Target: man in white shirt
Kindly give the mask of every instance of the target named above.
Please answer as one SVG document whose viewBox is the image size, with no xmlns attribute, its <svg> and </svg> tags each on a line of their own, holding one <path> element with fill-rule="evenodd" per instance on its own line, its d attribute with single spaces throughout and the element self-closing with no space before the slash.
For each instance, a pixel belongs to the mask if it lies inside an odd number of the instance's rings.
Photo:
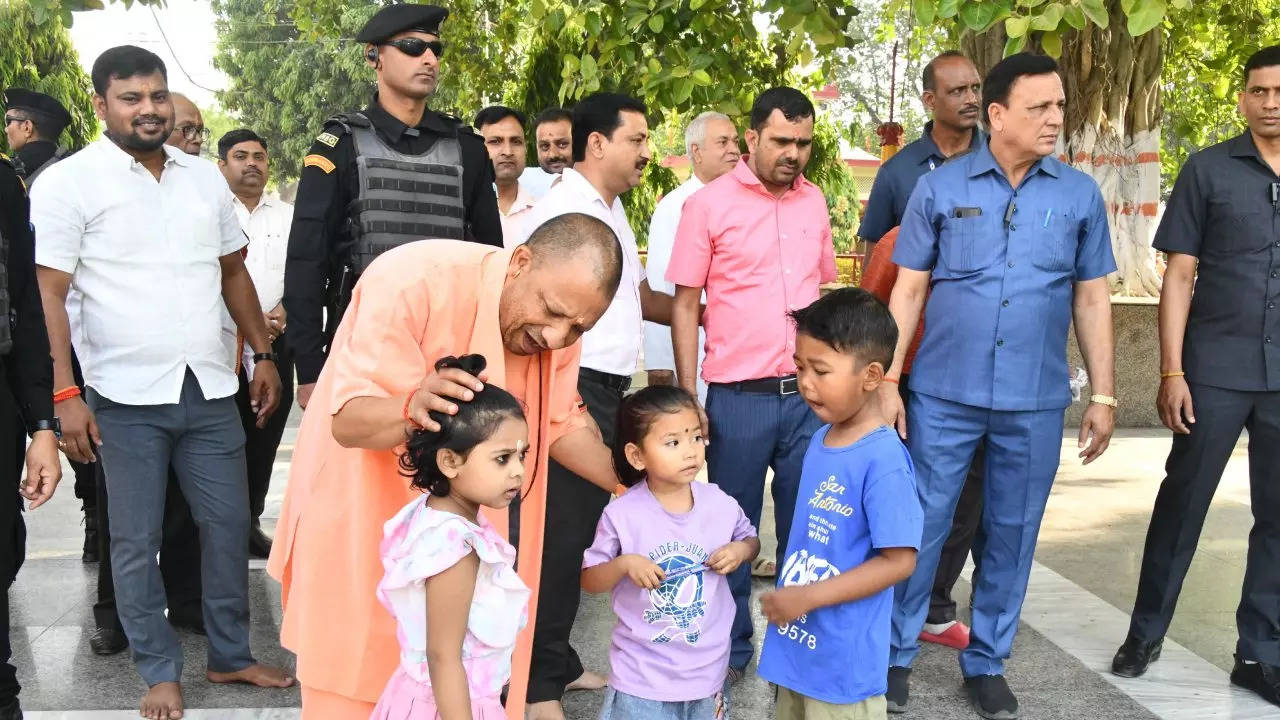
<svg viewBox="0 0 1280 720">
<path fill-rule="evenodd" d="M 720 112 L 707 111 L 694 118 L 685 130 L 686 152 L 692 167 L 690 178 L 661 199 L 655 208 L 650 224 L 646 270 L 653 291 L 674 296 L 675 286 L 664 279 L 674 245 L 676 232 L 685 200 L 702 187 L 734 168 L 740 156 L 738 132 L 730 118 Z M 644 332 L 644 356 L 649 384 L 675 384 L 675 364 L 669 327 L 646 321 Z M 701 377 L 701 359 L 704 354 L 705 334 L 700 330 L 698 384 L 699 401 L 705 405 L 706 386 Z"/>
<path fill-rule="evenodd" d="M 494 166 L 496 191 L 505 247 L 511 248 L 523 241 L 522 224 L 534 204 L 534 199 L 520 180 L 526 156 L 525 126 L 526 120 L 522 113 L 506 106 L 495 105 L 482 109 L 476 116 L 473 124 L 483 139 L 490 158 Z"/>
<path fill-rule="evenodd" d="M 535 201 L 541 199 L 560 177 L 562 172 L 572 165 L 572 112 L 561 107 L 552 107 L 544 110 L 534 120 L 533 129 L 538 166 L 526 168 L 520 177 L 520 181 Z"/>
<path fill-rule="evenodd" d="M 271 541 L 262 530 L 260 524 L 277 452 L 285 427 L 293 398 L 293 362 L 285 334 L 286 316 L 282 301 L 287 245 L 294 207 L 264 193 L 269 178 L 270 160 L 265 140 L 251 130 L 238 128 L 222 136 L 218 142 L 218 165 L 234 197 L 232 204 L 241 227 L 249 240 L 244 261 L 256 290 L 282 382 L 280 411 L 272 414 L 263 428 L 258 428 L 250 391 L 255 367 L 252 347 L 243 342 L 238 363 L 239 388 L 236 399 L 246 436 L 245 448 L 250 506 L 249 552 L 252 557 L 265 558 L 270 554 Z"/>
<path fill-rule="evenodd" d="M 597 93 L 581 100 L 574 108 L 572 119 L 573 167 L 564 169 L 560 179 L 534 207 L 524 227 L 526 237 L 547 220 L 568 213 L 583 213 L 599 218 L 611 227 L 621 243 L 624 259 L 622 281 L 608 309 L 592 329 L 583 335 L 578 389 L 607 446 L 614 444 L 618 408 L 638 365 L 645 319 L 669 325 L 672 298 L 650 290 L 632 231 L 619 196 L 641 183 L 650 156 L 645 104 L 636 99 L 612 93 Z M 561 698 L 564 691 L 602 687 L 603 679 L 585 670 L 568 640 L 579 602 L 582 555 L 594 537 L 595 528 L 610 494 L 552 461 L 548 468 L 548 496 L 541 583 L 542 593 L 535 626 L 528 697 L 530 720 L 564 720 Z"/>
<path fill-rule="evenodd" d="M 200 529 L 204 611 L 208 632 L 207 678 L 213 682 L 244 682 L 266 687 L 287 687 L 294 679 L 282 670 L 257 664 L 250 651 L 247 559 L 248 502 L 243 433 L 234 402 L 236 379 L 228 364 L 222 325 L 229 312 L 257 355 L 252 394 L 260 425 L 278 407 L 280 387 L 256 294 L 240 253 L 246 242 L 232 209 L 231 192 L 213 164 L 164 145 L 175 117 L 163 62 L 151 52 L 131 45 L 106 50 L 93 64 L 94 108 L 106 127 L 105 136 L 46 172 L 32 199 L 32 222 L 38 236 L 36 260 L 58 388 L 72 385 L 66 295 L 72 286 L 81 294 L 81 339 L 91 359 L 84 367 L 87 403 L 76 397 L 60 404 L 65 452 L 82 463 L 101 456 L 110 495 L 111 555 L 118 611 L 139 672 L 149 689 L 139 705 L 142 718 L 181 718 L 182 647 L 164 616 L 165 599 L 157 564 L 167 471 L 173 465 Z"/>
<path fill-rule="evenodd" d="M 203 635 L 207 633 L 203 619 L 199 532 L 175 470 L 170 466 L 166 488 L 159 566 L 166 597 L 168 621 L 173 627 Z M 90 648 L 96 654 L 106 656 L 123 651 L 129 646 L 117 612 L 110 551 L 111 537 L 110 531 L 108 487 L 101 463 L 91 463 L 95 470 L 96 510 L 99 547 L 97 598 L 93 608 L 96 627 L 89 639 Z M 170 93 L 174 109 L 174 128 L 165 143 L 189 155 L 198 156 L 207 135 L 199 108 L 180 93 Z M 76 378 L 83 387 L 83 374 L 79 372 L 79 364 L 88 362 L 87 349 L 81 338 L 80 311 L 81 298 L 73 285 L 68 292 L 67 310 L 72 348 L 72 363 Z M 227 336 L 234 338 L 236 331 L 228 316 Z"/>
</svg>

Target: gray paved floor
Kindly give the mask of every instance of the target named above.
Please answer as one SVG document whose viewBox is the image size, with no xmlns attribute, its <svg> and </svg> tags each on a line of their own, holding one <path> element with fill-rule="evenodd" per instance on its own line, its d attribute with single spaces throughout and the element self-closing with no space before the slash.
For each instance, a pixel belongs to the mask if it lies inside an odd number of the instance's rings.
<svg viewBox="0 0 1280 720">
<path fill-rule="evenodd" d="M 23 704 L 32 720 L 115 720 L 130 717 L 142 687 L 126 655 L 103 658 L 92 655 L 86 646 L 92 626 L 95 569 L 79 562 L 80 529 L 78 508 L 68 480 L 48 507 L 28 515 L 30 556 L 10 594 L 13 615 L 15 659 L 24 688 Z M 1083 470 L 1066 459 L 1043 528 L 1039 561 L 1065 578 L 1075 596 L 1115 613 L 1131 601 L 1143 534 L 1168 438 L 1140 433 L 1121 436 L 1104 462 Z M 1040 720 L 1182 718 L 1280 718 L 1236 695 L 1216 705 L 1204 695 L 1190 695 L 1185 712 L 1151 713 L 1105 677 L 1105 658 L 1077 659 L 1042 634 L 1089 633 L 1090 627 L 1068 621 L 1046 628 L 1021 627 L 1008 677 L 1021 700 L 1024 718 Z M 1246 473 L 1235 461 L 1213 510 L 1184 597 L 1191 617 L 1180 616 L 1170 637 L 1219 667 L 1228 664 L 1234 634 L 1223 614 L 1235 604 L 1248 521 Z M 184 675 L 191 718 L 296 718 L 299 691 L 268 691 L 237 687 L 213 687 L 202 679 L 204 638 L 182 634 L 188 664 Z M 914 671 L 909 719 L 976 718 L 966 704 L 953 650 L 927 646 Z M 278 646 L 278 587 L 257 564 L 251 572 L 254 650 L 264 661 L 290 665 L 293 659 Z M 609 631 L 613 621 L 604 596 L 585 598 L 574 640 L 589 667 L 606 670 Z M 733 718 L 748 720 L 771 717 L 771 694 L 766 684 L 751 674 L 735 689 Z M 278 459 L 267 515 L 274 519 L 287 481 L 287 469 L 296 430 L 295 416 Z M 593 720 L 602 694 L 582 693 L 566 698 L 569 718 Z M 1203 662 L 1212 672 L 1206 684 L 1209 693 L 1226 693 L 1225 674 Z M 1071 599 L 1052 602 L 1069 617 Z M 962 580 L 956 597 L 964 606 L 968 590 Z M 1140 687 L 1149 692 L 1162 687 L 1155 678 Z M 772 544 L 768 522 L 763 529 L 766 547 Z"/>
</svg>

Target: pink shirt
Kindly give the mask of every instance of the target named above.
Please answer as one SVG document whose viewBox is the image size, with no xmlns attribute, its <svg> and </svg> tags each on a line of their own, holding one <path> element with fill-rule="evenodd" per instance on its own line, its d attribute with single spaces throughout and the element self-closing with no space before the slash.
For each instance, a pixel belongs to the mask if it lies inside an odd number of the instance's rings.
<svg viewBox="0 0 1280 720">
<path fill-rule="evenodd" d="M 759 181 L 743 158 L 736 168 L 693 194 L 684 206 L 666 279 L 677 285 L 706 288 L 706 307 L 702 320 L 706 333 L 706 355 L 701 375 L 710 384 L 794 375 L 795 328 L 787 315 L 819 298 L 819 285 L 836 280 L 837 275 L 827 203 L 820 189 L 801 175 L 781 198 L 775 198 Z"/>
<path fill-rule="evenodd" d="M 526 230 L 523 225 L 535 204 L 535 199 L 527 191 L 523 184 L 517 183 L 517 195 L 512 205 L 506 213 L 502 213 L 500 208 L 500 219 L 503 232 L 503 241 L 504 247 L 509 249 L 521 244 L 533 228 Z"/>
</svg>

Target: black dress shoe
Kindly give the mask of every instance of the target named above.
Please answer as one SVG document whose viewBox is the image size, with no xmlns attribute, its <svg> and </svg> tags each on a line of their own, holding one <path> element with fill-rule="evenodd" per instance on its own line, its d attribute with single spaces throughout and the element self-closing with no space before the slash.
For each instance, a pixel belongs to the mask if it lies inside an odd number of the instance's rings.
<svg viewBox="0 0 1280 720">
<path fill-rule="evenodd" d="M 87 563 L 95 563 L 99 561 L 98 536 L 97 518 L 94 509 L 86 509 L 84 523 L 85 527 L 84 538 L 84 543 L 82 553 L 82 562 Z M 0 715 L 0 720 L 3 720 L 3 715 Z"/>
<path fill-rule="evenodd" d="M 268 557 L 271 551 L 272 541 L 263 531 L 259 523 L 255 522 L 251 528 L 249 536 L 249 553 L 251 557 L 264 559 Z"/>
<path fill-rule="evenodd" d="M 171 607 L 168 612 L 168 621 L 174 628 L 188 631 L 200 635 L 206 635 L 207 633 L 201 609 L 189 610 L 175 610 Z"/>
<path fill-rule="evenodd" d="M 888 669 L 887 684 L 887 690 L 885 694 L 888 712 L 894 714 L 906 713 L 909 696 L 909 678 L 911 671 L 909 667 L 892 666 Z"/>
<path fill-rule="evenodd" d="M 1262 663 L 1246 663 L 1236 654 L 1233 669 L 1230 676 L 1231 683 L 1255 692 L 1265 700 L 1280 707 L 1280 666 L 1269 665 Z"/>
<path fill-rule="evenodd" d="M 980 675 L 965 678 L 964 682 L 974 709 L 980 716 L 988 720 L 1018 720 L 1018 702 L 1002 675 Z"/>
<path fill-rule="evenodd" d="M 1135 678 L 1144 674 L 1148 669 L 1150 664 L 1158 660 L 1161 654 L 1163 638 L 1152 642 L 1145 642 L 1131 635 L 1118 650 L 1113 659 L 1111 671 L 1117 676 L 1129 678 Z"/>
<path fill-rule="evenodd" d="M 18 698 L 14 698 L 0 705 L 0 720 L 22 720 L 23 715 Z"/>
<path fill-rule="evenodd" d="M 128 647 L 128 640 L 122 632 L 111 628 L 98 628 L 91 637 L 89 643 L 93 653 L 103 656 L 113 655 L 123 651 Z"/>
</svg>

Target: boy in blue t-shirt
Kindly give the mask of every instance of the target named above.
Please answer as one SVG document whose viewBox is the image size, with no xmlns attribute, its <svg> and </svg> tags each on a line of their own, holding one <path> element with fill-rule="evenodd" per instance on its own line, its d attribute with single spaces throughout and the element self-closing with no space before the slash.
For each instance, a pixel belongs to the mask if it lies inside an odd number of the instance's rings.
<svg viewBox="0 0 1280 720">
<path fill-rule="evenodd" d="M 791 315 L 797 326 L 796 351 L 799 391 L 825 425 L 814 435 L 806 453 L 784 565 L 778 571 L 778 589 L 763 596 L 760 603 L 770 626 L 765 636 L 758 674 L 778 686 L 777 715 L 778 720 L 881 720 L 887 717 L 886 693 L 893 586 L 911 575 L 922 534 L 923 517 L 916 493 L 912 460 L 897 434 L 885 424 L 875 397 L 897 344 L 897 326 L 885 305 L 864 290 L 850 288 L 833 292 Z"/>
</svg>

